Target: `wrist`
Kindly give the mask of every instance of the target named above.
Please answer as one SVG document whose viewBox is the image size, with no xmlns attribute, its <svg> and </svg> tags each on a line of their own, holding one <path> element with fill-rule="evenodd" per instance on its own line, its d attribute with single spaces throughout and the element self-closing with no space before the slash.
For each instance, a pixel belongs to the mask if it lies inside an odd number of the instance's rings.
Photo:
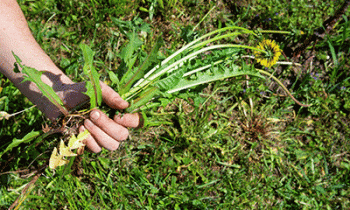
<svg viewBox="0 0 350 210">
<path fill-rule="evenodd" d="M 59 85 L 60 89 L 55 90 L 56 94 L 60 97 L 63 103 L 65 108 L 69 111 L 82 104 L 88 101 L 88 97 L 82 92 L 86 91 L 84 84 L 85 83 L 63 83 Z M 63 113 L 58 110 L 60 109 L 51 103 L 52 102 L 47 103 L 48 99 L 43 97 L 41 102 L 40 100 L 40 104 L 44 104 L 45 106 L 38 107 L 49 119 L 54 120 L 58 118 Z M 56 83 L 55 86 L 59 86 Z"/>
</svg>

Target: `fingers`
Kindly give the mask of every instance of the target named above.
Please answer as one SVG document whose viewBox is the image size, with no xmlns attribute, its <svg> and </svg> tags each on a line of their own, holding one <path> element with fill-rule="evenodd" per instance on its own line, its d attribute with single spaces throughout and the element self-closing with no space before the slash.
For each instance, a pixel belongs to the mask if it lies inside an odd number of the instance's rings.
<svg viewBox="0 0 350 210">
<path fill-rule="evenodd" d="M 128 129 L 124 127 L 124 126 L 117 123 L 111 119 L 109 117 L 99 110 L 95 110 L 90 113 L 90 118 L 93 123 L 93 124 L 97 126 L 107 134 L 117 141 L 121 141 L 126 140 L 129 134 Z"/>
<path fill-rule="evenodd" d="M 88 147 L 90 151 L 94 153 L 98 153 L 101 152 L 102 148 L 101 147 L 90 134 L 85 140 L 85 143 L 87 147 Z M 84 126 L 80 126 L 79 131 L 80 132 L 84 132 L 85 128 Z"/>
<path fill-rule="evenodd" d="M 127 140 L 129 133 L 127 127 L 132 127 L 137 128 L 139 125 L 140 118 L 138 114 L 126 114 L 122 116 L 115 116 L 113 120 L 99 110 L 93 110 L 90 114 L 90 119 L 86 119 L 83 126 L 79 129 L 82 130 L 85 128 L 88 129 L 91 134 L 86 140 L 86 145 L 91 151 L 96 153 L 101 151 L 101 146 L 109 150 L 116 150 L 119 146 L 119 141 Z M 130 105 L 125 101 L 111 88 L 107 85 L 101 82 L 101 86 L 103 101 L 109 106 L 114 109 L 124 109 Z"/>
<path fill-rule="evenodd" d="M 94 123 L 87 119 L 86 121 L 85 119 L 84 126 L 87 128 L 98 145 L 112 151 L 117 149 L 119 147 L 119 143 L 118 141 L 114 139 L 97 126 Z"/>
<path fill-rule="evenodd" d="M 90 114 L 90 120 L 88 119 L 84 120 L 84 125 L 80 129 L 81 133 L 84 129 L 84 128 L 88 129 L 91 134 L 86 140 L 86 145 L 91 151 L 96 153 L 101 151 L 101 146 L 109 150 L 116 150 L 119 146 L 119 141 L 126 140 L 129 134 L 127 127 L 138 127 L 139 116 L 136 114 L 127 114 L 122 117 L 115 117 L 116 119 L 115 121 L 109 118 L 109 117 L 99 110 L 93 110 Z"/>
<path fill-rule="evenodd" d="M 89 131 L 99 145 L 109 150 L 116 150 L 119 146 L 119 142 L 117 141 L 121 141 L 127 139 L 129 133 L 128 132 L 127 128 L 124 127 L 115 122 L 106 116 L 105 114 L 98 110 L 95 110 L 90 113 L 90 119 L 92 120 L 87 119 L 84 121 L 84 125 Z"/>
<path fill-rule="evenodd" d="M 140 121 L 140 115 L 138 113 L 134 113 L 132 114 L 126 114 L 122 116 L 119 114 L 114 116 L 114 121 L 126 127 L 138 128 Z"/>
<path fill-rule="evenodd" d="M 127 140 L 129 133 L 127 127 L 133 127 L 135 128 L 139 126 L 140 117 L 137 113 L 133 114 L 126 114 L 121 117 L 120 115 L 114 117 L 114 120 L 111 119 L 105 114 L 99 110 L 93 110 L 90 114 L 90 119 L 86 119 L 84 122 L 84 126 L 80 126 L 79 131 L 81 132 L 85 131 L 83 130 L 87 128 L 91 135 L 88 136 L 86 140 L 86 146 L 93 152 L 97 153 L 101 151 L 103 147 L 109 150 L 116 150 L 119 146 L 119 141 Z M 102 82 L 100 82 L 102 94 L 103 101 L 110 107 L 114 109 L 124 109 L 129 106 L 128 102 L 124 101 L 117 92 L 116 92 L 110 87 Z"/>
<path fill-rule="evenodd" d="M 119 95 L 117 92 L 116 92 L 110 87 L 102 82 L 100 82 L 101 86 L 103 101 L 110 107 L 114 109 L 124 109 L 128 107 L 129 106 L 128 102 L 124 101 Z"/>
</svg>

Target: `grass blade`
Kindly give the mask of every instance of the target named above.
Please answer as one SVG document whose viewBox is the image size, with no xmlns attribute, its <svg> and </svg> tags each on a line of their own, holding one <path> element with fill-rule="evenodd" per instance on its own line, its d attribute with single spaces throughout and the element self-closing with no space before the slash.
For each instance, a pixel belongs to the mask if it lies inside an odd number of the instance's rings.
<svg viewBox="0 0 350 210">
<path fill-rule="evenodd" d="M 333 61 L 335 66 L 338 66 L 338 62 L 334 47 L 333 46 L 330 40 L 327 41 L 327 42 L 329 46 Z"/>
</svg>

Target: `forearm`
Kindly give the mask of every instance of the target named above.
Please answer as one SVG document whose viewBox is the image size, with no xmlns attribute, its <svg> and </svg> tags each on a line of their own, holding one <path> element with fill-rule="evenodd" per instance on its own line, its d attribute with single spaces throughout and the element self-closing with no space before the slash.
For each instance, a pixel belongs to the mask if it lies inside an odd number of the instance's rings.
<svg viewBox="0 0 350 210">
<path fill-rule="evenodd" d="M 40 47 L 31 34 L 24 16 L 16 0 L 0 0 L 0 71 L 16 85 L 25 96 L 29 98 L 45 115 L 51 119 L 55 119 L 60 113 L 57 107 L 54 106 L 47 98 L 43 97 L 36 85 L 27 81 L 23 83 L 23 74 L 13 72 L 15 60 L 12 54 L 12 52 L 18 56 L 26 66 L 45 71 L 42 77 L 42 81 L 51 86 L 62 100 L 66 108 L 70 109 L 83 102 L 89 99 L 84 93 L 86 90 L 84 83 L 74 83 L 58 68 Z M 128 131 L 126 127 L 137 127 L 139 123 L 139 114 L 126 114 L 121 117 L 116 115 L 113 121 L 107 115 L 98 110 L 91 111 L 91 120 L 87 119 L 84 122 L 84 126 L 80 126 L 80 131 L 87 129 L 90 133 L 86 140 L 86 144 L 91 151 L 96 152 L 100 152 L 102 146 L 110 150 L 114 150 L 118 148 L 119 142 L 125 140 L 128 136 Z M 124 109 L 128 107 L 128 103 L 121 98 L 113 89 L 101 82 L 102 95 L 104 102 L 112 108 L 119 109 Z"/>
<path fill-rule="evenodd" d="M 32 35 L 22 12 L 16 0 L 1 0 L 0 3 L 0 72 L 12 81 L 19 90 L 41 110 L 45 113 L 52 111 L 57 112 L 54 106 L 46 99 L 41 96 L 41 94 L 36 85 L 30 82 L 26 82 L 22 83 L 23 78 L 23 74 L 13 72 L 15 60 L 11 52 L 16 54 L 22 61 L 24 65 L 40 70 L 47 71 L 42 75 L 42 80 L 47 84 L 54 88 L 55 91 L 60 92 L 65 84 L 73 84 L 71 80 L 56 66 L 50 58 L 41 48 Z M 59 114 L 56 113 L 53 117 Z"/>
</svg>

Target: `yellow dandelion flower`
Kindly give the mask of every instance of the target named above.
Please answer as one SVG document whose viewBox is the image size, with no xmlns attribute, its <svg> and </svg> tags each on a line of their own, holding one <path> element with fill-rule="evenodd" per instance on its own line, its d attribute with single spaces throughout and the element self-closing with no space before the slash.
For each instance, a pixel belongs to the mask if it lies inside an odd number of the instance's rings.
<svg viewBox="0 0 350 210">
<path fill-rule="evenodd" d="M 270 67 L 277 63 L 282 51 L 281 50 L 274 40 L 264 39 L 263 41 L 258 44 L 257 48 L 266 52 L 256 51 L 254 51 L 254 55 L 258 63 L 259 62 L 262 66 L 269 67 Z"/>
</svg>

